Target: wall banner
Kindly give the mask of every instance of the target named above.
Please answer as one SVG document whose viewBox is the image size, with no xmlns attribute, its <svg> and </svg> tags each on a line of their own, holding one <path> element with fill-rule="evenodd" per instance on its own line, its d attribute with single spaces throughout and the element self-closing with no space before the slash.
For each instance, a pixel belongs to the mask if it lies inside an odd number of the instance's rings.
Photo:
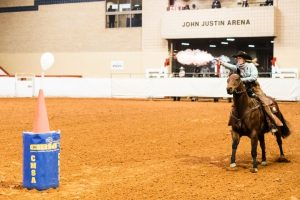
<svg viewBox="0 0 300 200">
<path fill-rule="evenodd" d="M 161 34 L 163 38 L 168 39 L 193 38 L 212 38 L 235 37 L 256 37 L 275 36 L 275 7 L 271 6 L 267 6 L 265 7 L 230 8 L 212 9 L 186 10 L 172 11 L 165 12 L 162 21 Z"/>
</svg>

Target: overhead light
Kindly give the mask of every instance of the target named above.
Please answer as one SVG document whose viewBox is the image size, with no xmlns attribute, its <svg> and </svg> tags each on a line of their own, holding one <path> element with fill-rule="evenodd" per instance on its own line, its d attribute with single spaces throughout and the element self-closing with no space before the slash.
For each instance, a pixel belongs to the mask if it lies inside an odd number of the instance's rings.
<svg viewBox="0 0 300 200">
<path fill-rule="evenodd" d="M 255 47 L 255 45 L 249 44 L 248 47 L 253 48 Z"/>
<path fill-rule="evenodd" d="M 235 39 L 233 38 L 228 38 L 225 40 L 230 41 L 235 41 Z"/>
<path fill-rule="evenodd" d="M 183 46 L 189 46 L 191 44 L 183 42 L 180 44 Z"/>
<path fill-rule="evenodd" d="M 228 42 L 221 42 L 221 44 L 226 45 L 228 45 Z"/>
<path fill-rule="evenodd" d="M 209 47 L 215 48 L 217 46 L 215 45 L 209 45 Z"/>
<path fill-rule="evenodd" d="M 273 39 L 271 42 L 270 40 L 270 43 L 274 43 Z"/>
</svg>

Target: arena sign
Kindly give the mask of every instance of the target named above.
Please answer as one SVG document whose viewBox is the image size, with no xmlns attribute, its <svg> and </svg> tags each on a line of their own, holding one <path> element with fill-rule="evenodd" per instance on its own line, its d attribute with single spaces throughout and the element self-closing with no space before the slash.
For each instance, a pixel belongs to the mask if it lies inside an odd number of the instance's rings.
<svg viewBox="0 0 300 200">
<path fill-rule="evenodd" d="M 227 22 L 223 20 L 207 21 L 192 21 L 194 22 L 188 21 L 183 23 L 182 26 L 183 27 L 192 27 L 209 26 L 223 26 L 228 25 L 226 26 L 243 25 L 250 25 L 250 19 L 242 19 L 240 20 L 228 20 Z"/>
<path fill-rule="evenodd" d="M 231 8 L 213 9 L 191 10 L 172 11 L 166 12 L 162 18 L 161 34 L 163 38 L 168 39 L 193 38 L 209 38 L 232 37 L 254 37 L 275 36 L 275 7 L 250 7 L 248 8 Z"/>
</svg>

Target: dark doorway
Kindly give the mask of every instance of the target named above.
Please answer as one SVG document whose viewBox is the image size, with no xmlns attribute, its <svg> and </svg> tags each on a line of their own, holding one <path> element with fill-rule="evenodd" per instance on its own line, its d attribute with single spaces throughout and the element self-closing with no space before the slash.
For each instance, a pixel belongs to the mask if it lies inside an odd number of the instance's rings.
<svg viewBox="0 0 300 200">
<path fill-rule="evenodd" d="M 232 57 L 237 51 L 241 50 L 246 52 L 252 56 L 252 58 L 256 58 L 259 65 L 257 68 L 261 76 L 269 77 L 271 70 L 271 60 L 273 57 L 273 45 L 274 37 L 253 37 L 251 38 L 216 38 L 194 39 L 179 39 L 169 40 L 169 47 L 172 43 L 173 51 L 173 55 L 176 55 L 177 52 L 188 49 L 198 49 L 210 53 L 214 57 L 219 57 L 222 55 L 229 57 L 232 64 L 236 61 Z M 173 59 L 172 66 L 172 72 L 177 73 L 182 64 L 178 63 L 176 59 Z M 187 71 L 185 72 L 193 72 L 199 70 L 194 66 L 184 66 Z"/>
</svg>

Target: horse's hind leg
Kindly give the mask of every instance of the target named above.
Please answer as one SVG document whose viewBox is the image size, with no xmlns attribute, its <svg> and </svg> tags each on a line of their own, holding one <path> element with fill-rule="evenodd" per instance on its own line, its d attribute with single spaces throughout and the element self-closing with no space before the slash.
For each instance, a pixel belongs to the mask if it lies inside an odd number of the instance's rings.
<svg viewBox="0 0 300 200">
<path fill-rule="evenodd" d="M 251 172 L 256 173 L 258 171 L 257 166 L 257 148 L 258 140 L 257 136 L 255 132 L 253 132 L 251 138 L 251 152 L 253 163 L 253 169 L 252 167 Z"/>
<path fill-rule="evenodd" d="M 275 133 L 276 137 L 277 143 L 279 147 L 280 153 L 280 157 L 284 157 L 284 155 L 282 145 L 282 140 L 280 135 L 278 131 Z"/>
<path fill-rule="evenodd" d="M 280 158 L 279 156 L 278 162 L 289 162 L 289 160 L 285 158 L 285 156 L 283 152 L 282 141 L 281 134 L 277 131 L 275 134 L 278 146 L 279 146 L 280 154 Z"/>
<path fill-rule="evenodd" d="M 232 149 L 231 160 L 230 167 L 236 167 L 236 162 L 235 160 L 237 148 L 240 140 L 240 137 L 238 133 L 232 130 Z"/>
<path fill-rule="evenodd" d="M 264 134 L 262 134 L 259 138 L 260 145 L 262 153 L 262 163 L 260 163 L 264 166 L 267 165 L 266 159 L 265 146 L 265 141 Z"/>
</svg>

